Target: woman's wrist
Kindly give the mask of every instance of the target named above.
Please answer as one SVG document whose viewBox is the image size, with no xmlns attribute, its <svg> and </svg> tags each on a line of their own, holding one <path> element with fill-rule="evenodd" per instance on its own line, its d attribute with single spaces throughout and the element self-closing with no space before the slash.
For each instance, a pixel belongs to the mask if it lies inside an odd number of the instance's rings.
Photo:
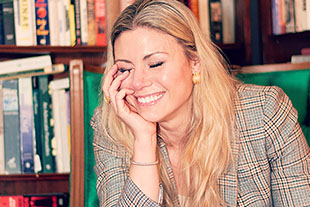
<svg viewBox="0 0 310 207">
<path fill-rule="evenodd" d="M 154 136 L 144 137 L 139 139 L 135 139 L 134 145 L 134 149 L 133 153 L 132 160 L 136 162 L 146 163 L 155 162 L 157 161 L 157 157 L 156 153 L 157 149 L 157 144 L 156 133 Z"/>
</svg>

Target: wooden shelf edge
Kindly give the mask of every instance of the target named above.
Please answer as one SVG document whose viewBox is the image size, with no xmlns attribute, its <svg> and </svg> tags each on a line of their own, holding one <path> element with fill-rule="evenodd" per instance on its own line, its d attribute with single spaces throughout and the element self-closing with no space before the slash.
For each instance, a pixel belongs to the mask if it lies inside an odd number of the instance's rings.
<svg viewBox="0 0 310 207">
<path fill-rule="evenodd" d="M 50 180 L 69 180 L 69 173 L 53 173 L 51 174 L 23 174 L 5 175 L 0 175 L 0 181 L 31 181 Z"/>
<path fill-rule="evenodd" d="M 85 46 L 81 45 L 71 46 L 26 46 L 6 45 L 0 45 L 0 54 L 3 53 L 32 53 L 36 54 L 45 53 L 104 53 L 106 50 L 106 46 Z"/>
</svg>

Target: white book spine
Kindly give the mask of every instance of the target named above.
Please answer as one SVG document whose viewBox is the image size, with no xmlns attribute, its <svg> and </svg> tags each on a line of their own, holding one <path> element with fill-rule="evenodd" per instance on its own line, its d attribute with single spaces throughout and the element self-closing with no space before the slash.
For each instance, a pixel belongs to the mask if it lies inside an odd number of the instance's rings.
<svg viewBox="0 0 310 207">
<path fill-rule="evenodd" d="M 205 35 L 209 38 L 210 38 L 210 29 L 209 12 L 209 0 L 202 1 L 200 0 L 198 5 L 199 13 L 199 20 L 200 26 Z"/>
<path fill-rule="evenodd" d="M 58 15 L 58 9 L 56 0 L 48 0 L 48 7 L 49 19 L 50 37 L 50 44 L 53 46 L 58 46 L 59 44 L 59 39 L 60 37 L 59 32 Z"/>
<path fill-rule="evenodd" d="M 0 62 L 0 74 L 7 74 L 17 72 L 32 70 L 39 69 L 50 66 L 52 65 L 51 56 L 49 55 L 42 55 L 44 56 L 40 56 L 25 58 L 23 58 L 11 60 Z"/>
<path fill-rule="evenodd" d="M 295 0 L 295 10 L 296 28 L 296 32 L 301 32 L 306 30 L 307 28 L 307 14 L 306 1 L 308 0 Z"/>
<path fill-rule="evenodd" d="M 70 27 L 69 12 L 70 6 L 69 1 L 64 0 L 63 2 L 64 8 L 65 24 L 64 30 L 65 34 L 65 46 L 71 46 L 71 38 Z"/>
<path fill-rule="evenodd" d="M 32 17 L 34 15 L 32 6 L 34 6 L 35 5 L 31 3 L 31 0 L 14 0 L 14 19 L 15 25 L 16 45 L 19 46 L 30 46 L 35 45 L 35 40 L 33 35 L 33 31 L 35 26 Z"/>
<path fill-rule="evenodd" d="M 61 46 L 65 46 L 65 25 L 66 27 L 65 22 L 66 24 L 65 20 L 65 16 L 64 5 L 63 0 L 57 0 L 58 19 L 58 23 L 59 33 L 58 32 L 59 38 L 59 45 Z"/>
<path fill-rule="evenodd" d="M 19 78 L 18 80 L 19 100 L 20 112 L 19 116 L 20 120 L 20 128 L 21 150 L 21 156 L 22 172 L 27 173 L 34 173 L 34 141 L 35 139 L 33 131 L 33 127 L 34 121 L 33 115 L 32 80 L 30 76 L 25 78 Z"/>
<path fill-rule="evenodd" d="M 30 2 L 30 18 L 31 18 L 30 20 L 32 23 L 31 22 L 32 26 L 32 30 L 31 32 L 33 41 L 33 45 L 37 45 L 37 39 L 36 26 L 36 22 L 35 7 L 35 1 L 31 0 L 27 0 Z"/>
<path fill-rule="evenodd" d="M 80 0 L 80 15 L 81 19 L 80 17 L 81 25 L 81 40 L 83 45 L 87 45 L 88 39 L 88 30 L 87 13 L 87 1 L 85 0 Z"/>
<path fill-rule="evenodd" d="M 69 87 L 69 78 L 67 77 L 65 78 L 57 79 L 50 81 L 49 86 L 49 90 L 55 91 L 53 90 L 68 89 Z"/>
<path fill-rule="evenodd" d="M 222 0 L 223 19 L 223 43 L 226 44 L 231 44 L 235 43 L 235 7 L 234 2 L 236 1 L 230 0 Z"/>
<path fill-rule="evenodd" d="M 65 90 L 61 89 L 63 90 L 57 90 L 51 91 L 52 95 L 53 116 L 54 118 L 54 129 L 55 139 L 54 137 L 56 148 L 56 160 L 57 172 L 60 173 L 65 173 L 70 171 L 70 164 L 69 145 L 68 141 L 67 120 L 67 108 Z"/>
</svg>

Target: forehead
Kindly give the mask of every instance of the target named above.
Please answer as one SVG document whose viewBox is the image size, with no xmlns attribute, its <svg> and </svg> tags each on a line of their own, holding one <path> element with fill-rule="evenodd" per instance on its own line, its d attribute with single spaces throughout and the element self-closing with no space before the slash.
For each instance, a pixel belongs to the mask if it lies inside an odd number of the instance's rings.
<svg viewBox="0 0 310 207">
<path fill-rule="evenodd" d="M 174 53 L 181 49 L 182 52 L 182 47 L 173 36 L 169 35 L 157 30 L 146 28 L 139 27 L 135 29 L 127 31 L 121 33 L 119 37 L 116 39 L 114 47 L 115 55 L 116 58 L 121 58 L 124 56 L 143 55 L 147 55 L 152 53 L 159 52 Z"/>
</svg>

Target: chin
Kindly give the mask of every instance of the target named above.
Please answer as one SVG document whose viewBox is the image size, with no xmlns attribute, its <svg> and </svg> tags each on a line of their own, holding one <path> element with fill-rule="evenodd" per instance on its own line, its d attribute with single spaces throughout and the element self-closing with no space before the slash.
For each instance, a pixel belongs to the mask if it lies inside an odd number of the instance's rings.
<svg viewBox="0 0 310 207">
<path fill-rule="evenodd" d="M 158 113 L 158 112 L 156 113 L 143 113 L 139 114 L 141 115 L 144 120 L 145 118 L 145 120 L 153 123 L 160 122 L 161 119 Z"/>
</svg>

